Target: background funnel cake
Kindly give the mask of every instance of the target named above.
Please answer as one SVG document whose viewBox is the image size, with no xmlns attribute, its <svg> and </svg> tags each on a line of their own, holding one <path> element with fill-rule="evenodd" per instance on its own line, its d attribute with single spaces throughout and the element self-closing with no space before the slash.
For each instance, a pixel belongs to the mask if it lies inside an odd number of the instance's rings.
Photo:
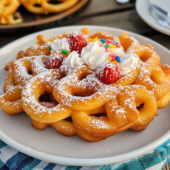
<svg viewBox="0 0 170 170">
<path fill-rule="evenodd" d="M 4 84 L 4 94 L 0 96 L 0 106 L 8 115 L 13 115 L 24 112 L 30 116 L 33 127 L 41 130 L 46 128 L 47 126 L 51 126 L 57 130 L 60 134 L 67 136 L 72 136 L 77 135 L 84 140 L 94 142 L 102 140 L 117 133 L 130 129 L 136 131 L 141 131 L 145 129 L 154 118 L 159 108 L 166 107 L 170 99 L 170 66 L 166 65 L 160 65 L 160 57 L 154 51 L 153 47 L 149 45 L 140 45 L 138 41 L 124 32 L 117 38 L 104 32 L 98 32 L 89 36 L 89 28 L 84 28 L 71 33 L 65 33 L 54 37 L 48 41 L 42 34 L 37 37 L 37 44 L 24 51 L 20 51 L 16 56 L 17 60 L 6 63 L 5 68 L 8 72 Z"/>
</svg>

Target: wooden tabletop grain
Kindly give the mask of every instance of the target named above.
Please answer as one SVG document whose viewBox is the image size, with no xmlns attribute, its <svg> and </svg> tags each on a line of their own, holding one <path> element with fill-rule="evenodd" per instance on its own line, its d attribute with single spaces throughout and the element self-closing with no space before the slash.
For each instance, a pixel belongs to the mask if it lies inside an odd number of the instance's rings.
<svg viewBox="0 0 170 170">
<path fill-rule="evenodd" d="M 87 7 L 82 13 L 71 19 L 65 23 L 58 26 L 75 25 L 93 25 L 106 26 L 123 29 L 140 34 L 146 36 L 162 45 L 167 48 L 170 49 L 170 37 L 159 32 L 151 28 L 151 27 L 144 23 L 142 19 L 140 18 L 135 9 L 135 4 L 133 3 L 119 4 L 114 1 L 116 0 L 91 0 L 90 4 Z M 24 31 L 24 29 L 22 32 L 12 33 L 0 33 L 0 47 L 1 47 L 21 37 L 29 34 L 35 32 L 31 30 Z M 163 170 L 169 170 L 170 168 L 170 163 L 163 168 Z"/>
</svg>

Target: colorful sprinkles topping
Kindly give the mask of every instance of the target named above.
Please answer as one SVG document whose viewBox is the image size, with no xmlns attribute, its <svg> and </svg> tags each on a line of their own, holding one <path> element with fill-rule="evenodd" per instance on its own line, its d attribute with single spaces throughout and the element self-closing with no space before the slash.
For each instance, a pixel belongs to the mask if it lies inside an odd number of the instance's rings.
<svg viewBox="0 0 170 170">
<path fill-rule="evenodd" d="M 48 49 L 51 50 L 51 47 Z"/>
<path fill-rule="evenodd" d="M 103 43 L 103 46 L 106 50 L 108 48 L 112 48 L 112 49 L 116 48 L 120 48 L 121 46 L 118 42 L 114 40 L 114 41 L 106 39 L 107 40 L 103 39 L 100 39 L 100 40 L 99 44 L 101 48 Z M 91 42 L 95 40 L 95 41 L 98 39 L 89 39 L 90 43 Z M 109 49 L 105 51 L 108 52 L 109 52 L 109 50 Z M 102 44 L 100 44 L 101 41 Z"/>
<path fill-rule="evenodd" d="M 100 47 L 104 47 L 105 48 L 105 52 L 109 53 L 109 49 L 121 48 L 121 46 L 118 42 L 114 40 L 114 41 L 107 39 L 106 40 L 102 38 L 103 39 L 100 39 L 99 45 Z M 121 61 L 120 57 L 115 54 L 109 54 L 108 60 L 112 62 L 113 64 L 120 63 Z M 96 39 L 89 39 L 90 43 L 91 42 L 95 40 L 96 42 Z"/>
</svg>

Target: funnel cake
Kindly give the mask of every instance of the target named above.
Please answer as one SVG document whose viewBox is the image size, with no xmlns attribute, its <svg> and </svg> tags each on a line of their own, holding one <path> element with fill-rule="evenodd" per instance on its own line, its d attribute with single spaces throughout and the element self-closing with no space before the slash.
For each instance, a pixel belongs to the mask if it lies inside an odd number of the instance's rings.
<svg viewBox="0 0 170 170">
<path fill-rule="evenodd" d="M 89 35 L 89 28 L 83 28 L 82 30 L 55 36 L 48 40 L 42 35 L 37 36 L 37 44 L 27 49 L 16 54 L 17 59 L 5 65 L 5 68 L 8 72 L 4 84 L 4 94 L 0 96 L 0 106 L 7 114 L 12 115 L 24 112 L 30 117 L 32 126 L 40 130 L 44 130 L 47 126 L 51 126 L 64 136 L 72 136 L 77 135 L 84 140 L 94 142 L 103 140 L 117 133 L 127 130 L 141 131 L 145 129 L 154 118 L 159 108 L 166 107 L 170 100 L 170 66 L 166 65 L 160 65 L 160 58 L 151 45 L 141 45 L 135 38 L 131 37 L 126 33 L 123 33 L 117 38 L 102 31 Z"/>
<path fill-rule="evenodd" d="M 157 111 L 156 106 L 156 102 L 153 95 L 142 86 L 136 86 L 132 85 L 134 86 L 122 86 L 113 90 L 116 93 L 111 93 L 114 95 L 113 99 L 109 100 L 103 108 L 99 108 L 95 110 L 89 111 L 79 111 L 73 112 L 72 116 L 73 120 L 73 124 L 76 128 L 76 130 L 78 129 L 78 134 L 81 138 L 80 130 L 81 131 L 85 134 L 92 137 L 93 136 L 98 138 L 102 138 L 104 139 L 119 132 L 129 129 L 136 130 L 141 127 L 149 123 L 153 118 Z M 136 107 L 141 104 L 142 102 L 145 106 L 139 110 Z M 95 117 L 94 115 L 99 113 L 104 113 L 103 115 L 99 117 Z M 86 136 L 85 140 L 90 141 L 90 138 Z"/>
</svg>

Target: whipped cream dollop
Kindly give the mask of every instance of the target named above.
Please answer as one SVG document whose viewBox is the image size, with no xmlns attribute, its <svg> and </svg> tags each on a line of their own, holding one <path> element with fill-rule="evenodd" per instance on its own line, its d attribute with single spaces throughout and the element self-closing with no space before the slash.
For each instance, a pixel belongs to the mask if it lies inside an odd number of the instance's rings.
<svg viewBox="0 0 170 170">
<path fill-rule="evenodd" d="M 137 66 L 138 62 L 138 58 L 139 57 L 135 56 L 135 54 L 125 54 L 120 56 L 121 61 L 122 62 L 118 63 L 119 71 L 120 71 L 120 75 L 123 75 L 121 76 L 128 74 L 130 72 L 132 71 L 130 70 L 135 70 Z"/>
<path fill-rule="evenodd" d="M 64 39 L 58 39 L 54 40 L 51 44 L 51 49 L 52 51 L 61 52 L 61 50 L 65 50 L 70 51 L 69 42 L 68 44 L 68 39 L 66 38 L 62 38 Z"/>
<path fill-rule="evenodd" d="M 82 60 L 93 70 L 97 68 L 100 65 L 109 63 L 108 56 L 109 58 L 109 53 L 105 52 L 105 48 L 104 47 L 100 47 L 100 45 L 99 45 L 98 41 L 92 41 L 94 42 L 89 42 L 87 46 L 82 49 L 81 56 Z"/>
<path fill-rule="evenodd" d="M 71 52 L 68 56 L 69 57 L 65 57 L 63 60 L 62 65 L 69 65 L 73 68 L 76 68 L 74 67 L 79 66 L 85 63 L 81 57 L 79 57 L 79 54 L 75 51 Z"/>
</svg>

